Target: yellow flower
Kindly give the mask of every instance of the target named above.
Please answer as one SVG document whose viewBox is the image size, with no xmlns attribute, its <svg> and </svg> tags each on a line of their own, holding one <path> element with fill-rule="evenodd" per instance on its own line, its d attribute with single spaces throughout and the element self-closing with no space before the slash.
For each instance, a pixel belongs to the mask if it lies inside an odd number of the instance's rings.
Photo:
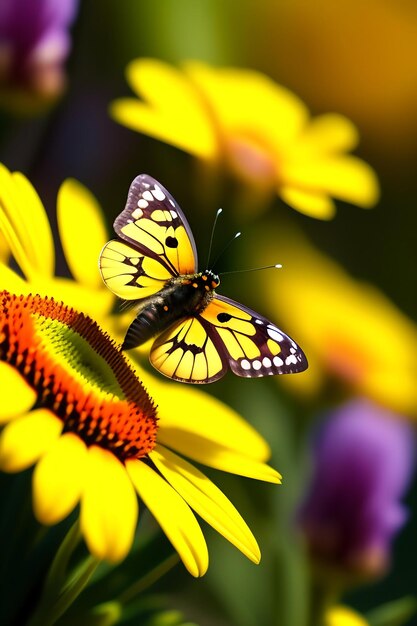
<svg viewBox="0 0 417 626">
<path fill-rule="evenodd" d="M 326 620 L 326 626 L 368 626 L 368 622 L 359 614 L 348 607 L 339 605 L 331 608 L 327 611 Z"/>
<path fill-rule="evenodd" d="M 278 250 L 283 269 L 275 274 L 259 273 L 259 279 L 270 316 L 282 315 L 284 330 L 289 332 L 303 348 L 311 365 L 307 371 L 292 377 L 286 377 L 285 383 L 295 388 L 304 395 L 314 395 L 322 391 L 329 378 L 337 380 L 355 394 L 366 396 L 398 413 L 416 414 L 417 404 L 416 376 L 417 372 L 417 328 L 386 296 L 373 286 L 353 279 L 336 263 L 319 252 L 300 235 L 271 227 L 262 231 L 262 252 L 265 260 Z M 256 251 L 256 259 L 259 263 L 259 246 Z"/>
<path fill-rule="evenodd" d="M 97 261 L 100 250 L 108 239 L 102 215 L 96 201 L 89 191 L 75 180 L 70 179 L 64 182 L 59 191 L 57 213 L 60 235 L 67 262 L 75 279 L 62 278 L 54 276 L 55 266 L 55 253 L 53 237 L 46 212 L 38 195 L 29 181 L 19 172 L 12 173 L 0 163 L 0 233 L 6 240 L 9 249 L 19 266 L 27 282 L 23 281 L 3 264 L 0 270 L 0 287 L 14 291 L 19 285 L 20 293 L 34 293 L 51 296 L 91 315 L 95 318 L 103 317 L 111 309 L 114 299 L 104 286 L 97 268 Z"/>
<path fill-rule="evenodd" d="M 214 68 L 199 62 L 188 62 L 179 70 L 157 60 L 139 58 L 127 66 L 127 81 L 140 99 L 127 98 L 116 100 L 111 107 L 112 116 L 122 124 L 179 148 L 202 159 L 227 165 L 235 174 L 256 185 L 273 190 L 288 204 L 302 213 L 321 219 L 331 219 L 335 214 L 335 205 L 332 197 L 365 207 L 372 207 L 377 201 L 379 193 L 378 183 L 373 169 L 360 159 L 345 153 L 355 148 L 358 142 L 358 131 L 349 120 L 339 114 L 327 114 L 311 118 L 306 107 L 298 97 L 259 72 L 233 68 Z"/>
<path fill-rule="evenodd" d="M 0 439 L 0 466 L 4 471 L 17 472 L 36 464 L 33 479 L 34 509 L 37 517 L 43 524 L 54 524 L 63 519 L 80 503 L 81 528 L 89 549 L 97 558 L 117 561 L 124 558 L 131 546 L 138 516 L 137 492 L 169 538 L 189 571 L 195 576 L 203 576 L 208 564 L 207 546 L 193 510 L 256 563 L 260 558 L 259 548 L 250 530 L 225 495 L 184 457 L 217 469 L 275 483 L 280 481 L 280 475 L 265 463 L 270 453 L 266 442 L 237 414 L 221 402 L 200 391 L 160 381 L 130 365 L 106 334 L 87 316 L 59 302 L 63 293 L 73 302 L 84 302 L 88 309 L 110 308 L 107 290 L 96 280 L 98 247 L 94 253 L 87 248 L 98 243 L 96 236 L 88 237 L 89 227 L 98 226 L 96 205 L 86 190 L 73 181 L 65 183 L 59 194 L 60 226 L 65 232 L 63 243 L 71 269 L 80 282 L 53 277 L 53 243 L 45 213 L 34 190 L 21 174 L 11 174 L 4 167 L 0 171 L 0 224 L 12 253 L 28 280 L 24 280 L 0 262 L 0 282 L 4 290 L 0 297 L 0 386 L 2 393 L 0 420 L 6 424 Z M 157 412 L 138 377 L 142 378 L 158 406 Z M 68 202 L 76 194 L 79 203 Z"/>
</svg>

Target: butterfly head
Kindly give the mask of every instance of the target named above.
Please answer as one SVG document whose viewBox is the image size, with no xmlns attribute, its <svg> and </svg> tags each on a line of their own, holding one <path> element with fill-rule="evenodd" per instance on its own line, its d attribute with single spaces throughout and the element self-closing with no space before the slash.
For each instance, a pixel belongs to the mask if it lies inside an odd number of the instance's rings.
<svg viewBox="0 0 417 626">
<path fill-rule="evenodd" d="M 212 271 L 210 270 L 205 270 L 205 271 L 201 273 L 201 280 L 205 286 L 206 291 L 211 291 L 217 287 L 218 287 L 220 283 L 220 279 L 219 276 Z"/>
</svg>

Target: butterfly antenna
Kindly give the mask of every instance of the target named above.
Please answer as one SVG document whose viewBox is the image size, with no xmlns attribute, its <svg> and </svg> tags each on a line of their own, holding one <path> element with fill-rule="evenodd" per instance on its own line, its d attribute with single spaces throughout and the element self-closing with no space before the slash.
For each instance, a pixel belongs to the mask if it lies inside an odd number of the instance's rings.
<svg viewBox="0 0 417 626">
<path fill-rule="evenodd" d="M 215 230 L 218 218 L 222 212 L 222 208 L 218 208 L 214 221 L 211 233 L 209 248 L 206 266 L 208 269 L 211 254 L 212 246 L 214 235 Z"/>
<path fill-rule="evenodd" d="M 211 264 L 211 269 L 214 269 L 219 260 L 235 239 L 236 239 L 241 236 L 241 232 L 237 232 L 228 242 L 219 254 L 212 265 Z"/>
<path fill-rule="evenodd" d="M 277 269 L 281 269 L 283 265 L 279 264 L 272 264 L 274 265 L 270 265 L 254 268 L 245 269 L 228 271 L 219 273 L 220 276 L 227 274 L 231 274 L 245 272 L 250 272 L 257 271 L 274 268 Z"/>
</svg>

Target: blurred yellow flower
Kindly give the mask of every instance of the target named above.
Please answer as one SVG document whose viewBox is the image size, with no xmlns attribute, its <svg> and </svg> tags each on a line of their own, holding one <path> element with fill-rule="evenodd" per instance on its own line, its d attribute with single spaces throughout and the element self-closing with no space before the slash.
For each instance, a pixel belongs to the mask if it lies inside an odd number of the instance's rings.
<svg viewBox="0 0 417 626">
<path fill-rule="evenodd" d="M 371 167 L 360 159 L 345 153 L 355 148 L 358 142 L 358 131 L 349 120 L 339 114 L 327 114 L 311 118 L 306 107 L 298 97 L 266 76 L 256 71 L 232 68 L 214 68 L 199 62 L 186 62 L 180 71 L 158 60 L 138 59 L 127 66 L 127 81 L 140 99 L 128 98 L 116 100 L 111 107 L 111 114 L 116 120 L 130 128 L 149 135 L 208 161 L 224 164 L 238 176 L 253 184 L 277 193 L 286 203 L 302 213 L 321 219 L 331 219 L 336 211 L 333 197 L 364 207 L 371 207 L 378 201 L 379 189 L 377 179 Z"/>
<path fill-rule="evenodd" d="M 260 553 L 255 539 L 244 521 L 228 499 L 206 476 L 182 456 L 223 471 L 276 483 L 280 482 L 279 474 L 264 463 L 270 456 L 269 447 L 262 437 L 228 406 L 199 390 L 160 381 L 128 361 L 104 332 L 89 318 L 58 301 L 68 299 L 72 307 L 76 301 L 79 310 L 95 310 L 108 327 L 113 297 L 101 283 L 97 263 L 100 240 L 107 241 L 95 200 L 86 189 L 74 181 L 63 183 L 58 198 L 58 219 L 68 263 L 77 280 L 54 278 L 54 246 L 48 220 L 36 192 L 24 176 L 0 167 L 0 228 L 15 259 L 27 281 L 0 262 L 0 281 L 3 291 L 0 298 L 0 387 L 2 391 L 0 421 L 6 424 L 0 439 L 0 467 L 7 472 L 17 472 L 36 464 L 34 475 L 34 507 L 36 516 L 43 524 L 55 524 L 68 515 L 80 501 L 81 507 L 81 528 L 89 549 L 97 558 L 118 561 L 126 555 L 132 543 L 138 514 L 135 490 L 163 529 L 192 575 L 201 577 L 209 565 L 205 539 L 192 509 L 253 561 L 259 563 Z M 142 380 L 158 405 L 156 422 L 153 404 L 138 379 Z"/>
<path fill-rule="evenodd" d="M 411 415 L 417 414 L 417 328 L 386 296 L 373 286 L 353 279 L 336 263 L 322 254 L 297 232 L 270 227 L 261 231 L 263 246 L 256 249 L 256 262 L 268 259 L 278 251 L 283 268 L 279 273 L 259 273 L 259 279 L 270 316 L 282 315 L 284 328 L 302 345 L 310 364 L 310 369 L 284 382 L 307 396 L 321 392 L 331 377 L 356 394 L 365 396 L 396 412 Z"/>
<path fill-rule="evenodd" d="M 368 626 L 368 622 L 360 615 L 356 612 L 348 607 L 339 605 L 341 606 L 335 606 L 329 609 L 326 616 L 326 626 Z"/>
</svg>

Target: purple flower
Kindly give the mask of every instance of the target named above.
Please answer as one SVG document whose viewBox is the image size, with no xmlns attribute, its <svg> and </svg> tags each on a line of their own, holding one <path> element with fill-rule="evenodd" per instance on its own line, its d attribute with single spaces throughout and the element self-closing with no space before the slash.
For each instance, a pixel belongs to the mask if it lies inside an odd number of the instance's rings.
<svg viewBox="0 0 417 626">
<path fill-rule="evenodd" d="M 79 0 L 0 0 L 0 79 L 3 85 L 24 88 L 46 96 L 54 95 L 62 89 L 64 79 L 62 64 L 70 51 L 70 41 L 68 30 L 75 16 Z"/>
<path fill-rule="evenodd" d="M 412 473 L 414 444 L 412 428 L 397 416 L 365 399 L 357 399 L 348 403 L 333 413 L 321 428 L 314 446 L 313 471 L 312 481 L 299 515 L 299 522 L 307 541 L 308 547 L 314 560 L 322 565 L 329 565 L 343 571 L 373 576 L 384 571 L 389 564 L 391 543 L 394 536 L 406 521 L 407 513 L 400 500 L 406 489 Z"/>
</svg>

